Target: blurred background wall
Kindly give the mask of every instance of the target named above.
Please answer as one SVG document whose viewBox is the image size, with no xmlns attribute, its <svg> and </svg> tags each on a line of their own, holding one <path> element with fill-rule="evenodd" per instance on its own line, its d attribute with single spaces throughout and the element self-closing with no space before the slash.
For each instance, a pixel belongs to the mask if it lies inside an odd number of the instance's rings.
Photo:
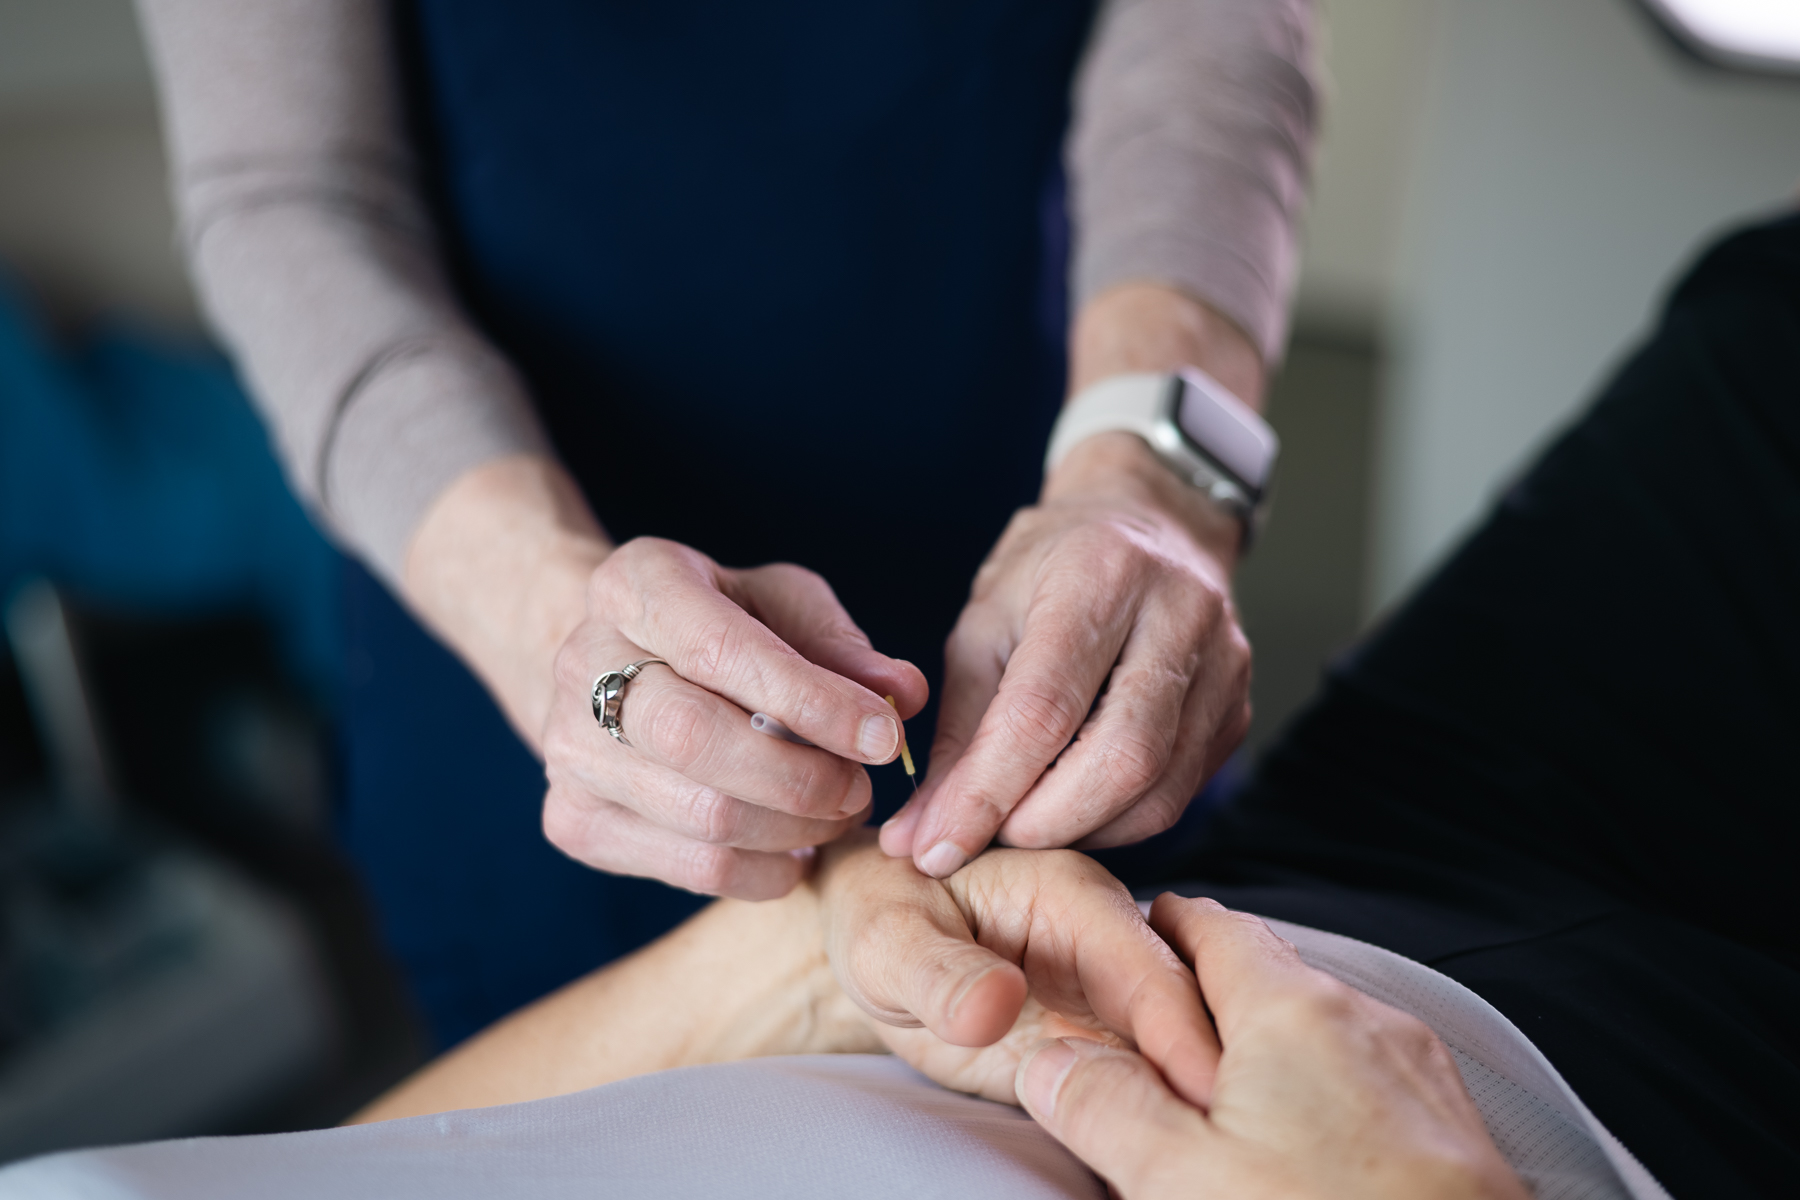
<svg viewBox="0 0 1800 1200">
<path fill-rule="evenodd" d="M 1725 227 L 1793 202 L 1800 176 L 1800 80 L 1728 73 L 1691 60 L 1628 0 L 1434 0 L 1424 79 L 1414 83 L 1419 123 L 1384 303 L 1393 370 L 1383 396 L 1369 598 L 1377 606 L 1391 602 L 1427 568 L 1484 507 L 1496 488 L 1585 400 L 1647 322 L 1680 267 Z M 1346 23 L 1360 2 L 1339 0 L 1334 7 Z"/>
<path fill-rule="evenodd" d="M 198 315 L 177 254 L 150 73 L 130 0 L 7 0 L 0 4 L 0 212 L 0 258 L 62 316 L 77 317 L 122 310 L 177 330 L 198 331 Z"/>
<path fill-rule="evenodd" d="M 130 0 L 0 0 L 0 616 L 0 1128 L 0 1161 L 63 1146 L 180 1135 L 303 1127 L 336 1121 L 420 1061 L 421 1043 L 358 886 L 332 838 L 333 708 L 339 670 L 337 558 L 285 488 L 262 431 L 222 357 L 206 343 L 177 251 L 152 85 Z"/>
<path fill-rule="evenodd" d="M 1702 64 L 1669 38 L 1633 0 L 1324 0 L 1331 87 L 1289 361 L 1271 399 L 1271 417 L 1286 443 L 1270 538 L 1241 574 L 1240 594 L 1257 656 L 1255 744 L 1263 744 L 1315 685 L 1320 662 L 1423 576 L 1483 512 L 1498 490 L 1584 402 L 1639 335 L 1684 264 L 1719 231 L 1793 203 L 1800 180 L 1800 78 L 1733 74 Z"/>
</svg>

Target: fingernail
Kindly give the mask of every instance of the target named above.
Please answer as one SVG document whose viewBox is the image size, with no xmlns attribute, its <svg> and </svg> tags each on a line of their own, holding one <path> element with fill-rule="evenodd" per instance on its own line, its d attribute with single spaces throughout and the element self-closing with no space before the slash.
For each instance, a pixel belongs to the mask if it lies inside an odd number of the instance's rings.
<svg viewBox="0 0 1800 1200">
<path fill-rule="evenodd" d="M 911 800 L 902 809 L 881 826 L 879 839 L 881 848 L 888 857 L 910 858 L 912 854 L 913 829 L 917 822 L 919 810 Z"/>
<path fill-rule="evenodd" d="M 1045 1044 L 1035 1052 L 1024 1066 L 1020 1088 L 1022 1100 L 1034 1115 L 1049 1117 L 1054 1115 L 1057 1098 L 1068 1073 L 1077 1061 L 1077 1053 L 1063 1040 L 1054 1040 Z"/>
<path fill-rule="evenodd" d="M 850 817 L 870 806 L 872 787 L 867 784 L 867 772 L 857 768 L 863 778 L 853 783 L 851 790 L 837 816 L 841 818 Z"/>
<path fill-rule="evenodd" d="M 999 965 L 995 964 L 979 972 L 966 980 L 946 1009 L 944 1014 L 947 1021 L 954 1021 L 961 1004 L 976 985 L 995 969 L 999 969 Z"/>
<path fill-rule="evenodd" d="M 874 714 L 865 718 L 860 727 L 857 742 L 857 752 L 870 762 L 884 762 L 891 758 L 899 745 L 899 729 L 897 721 L 888 714 Z"/>
<path fill-rule="evenodd" d="M 962 848 L 947 840 L 938 843 L 925 853 L 919 860 L 919 869 L 929 876 L 940 879 L 949 876 L 959 869 L 966 861 L 967 857 Z"/>
</svg>

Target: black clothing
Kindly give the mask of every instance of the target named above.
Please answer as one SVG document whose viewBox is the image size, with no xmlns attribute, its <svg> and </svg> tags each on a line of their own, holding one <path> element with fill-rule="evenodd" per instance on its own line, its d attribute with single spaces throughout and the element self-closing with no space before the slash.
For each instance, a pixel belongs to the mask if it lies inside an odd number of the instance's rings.
<svg viewBox="0 0 1800 1200">
<path fill-rule="evenodd" d="M 1659 328 L 1583 416 L 1504 497 L 1486 523 L 1409 603 L 1329 671 L 1323 693 L 1280 739 L 1178 874 L 1226 904 L 1375 942 L 1454 977 L 1498 1007 L 1537 1044 L 1603 1122 L 1678 1197 L 1790 1194 L 1800 1183 L 1800 613 L 1800 218 L 1791 217 L 1727 238 L 1675 290 Z"/>
</svg>

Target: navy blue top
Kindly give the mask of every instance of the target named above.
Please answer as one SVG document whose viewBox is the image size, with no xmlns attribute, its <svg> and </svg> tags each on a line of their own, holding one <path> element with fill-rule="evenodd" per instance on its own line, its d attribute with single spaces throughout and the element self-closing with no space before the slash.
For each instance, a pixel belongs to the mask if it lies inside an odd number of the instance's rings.
<svg viewBox="0 0 1800 1200">
<path fill-rule="evenodd" d="M 523 371 L 555 444 L 614 538 L 653 534 L 687 542 L 731 566 L 789 559 L 821 571 L 881 648 L 934 669 L 976 567 L 1014 508 L 1031 501 L 1063 383 L 1065 223 L 1059 162 L 1072 74 L 1092 16 L 1092 0 L 784 0 L 770 3 L 418 0 L 403 25 L 418 132 L 461 291 L 478 321 Z"/>
<path fill-rule="evenodd" d="M 1014 508 L 1031 500 L 1063 381 L 1065 227 L 1058 166 L 1070 84 L 1092 0 L 772 0 L 758 5 L 698 0 L 411 0 L 398 14 L 412 116 L 451 264 L 468 309 L 523 372 L 558 449 L 613 536 L 666 535 L 737 566 L 788 559 L 822 572 L 881 650 L 916 661 L 938 690 L 941 648 L 980 561 Z M 700 901 L 653 882 L 593 872 L 557 854 L 540 833 L 543 774 L 474 679 L 364 574 L 351 570 L 346 620 L 361 663 L 346 692 L 344 828 L 397 956 L 439 1045 L 450 1045 L 520 1004 L 657 935 Z M 896 806 L 905 783 L 897 768 L 873 771 L 878 816 Z M 908 726 L 919 751 L 930 745 L 931 709 Z"/>
</svg>

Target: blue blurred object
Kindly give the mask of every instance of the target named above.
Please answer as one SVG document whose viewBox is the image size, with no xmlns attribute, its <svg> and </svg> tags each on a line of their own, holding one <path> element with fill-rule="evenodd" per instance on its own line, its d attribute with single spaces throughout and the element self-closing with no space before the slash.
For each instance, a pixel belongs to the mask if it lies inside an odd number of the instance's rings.
<svg viewBox="0 0 1800 1200">
<path fill-rule="evenodd" d="M 12 283 L 0 276 L 0 599 L 27 577 L 42 575 L 91 601 L 141 612 L 256 611 L 270 623 L 293 676 L 323 705 L 335 706 L 342 672 L 339 559 L 287 488 L 260 422 L 221 355 L 207 347 L 177 345 L 117 324 L 105 325 L 68 348 L 57 345 Z"/>
</svg>

